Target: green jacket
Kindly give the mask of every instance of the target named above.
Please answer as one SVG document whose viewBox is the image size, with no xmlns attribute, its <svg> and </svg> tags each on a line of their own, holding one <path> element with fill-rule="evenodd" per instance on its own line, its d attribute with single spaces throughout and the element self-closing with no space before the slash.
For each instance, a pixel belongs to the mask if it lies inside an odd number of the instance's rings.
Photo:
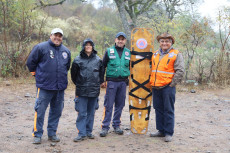
<svg viewBox="0 0 230 153">
<path fill-rule="evenodd" d="M 121 58 L 120 58 L 118 53 L 115 47 L 116 46 L 112 46 L 114 47 L 108 48 L 107 53 L 108 53 L 109 61 L 107 65 L 106 76 L 109 77 L 114 77 L 112 78 L 121 77 L 126 77 L 130 75 L 129 66 L 130 56 L 130 50 L 126 48 L 124 48 Z"/>
</svg>

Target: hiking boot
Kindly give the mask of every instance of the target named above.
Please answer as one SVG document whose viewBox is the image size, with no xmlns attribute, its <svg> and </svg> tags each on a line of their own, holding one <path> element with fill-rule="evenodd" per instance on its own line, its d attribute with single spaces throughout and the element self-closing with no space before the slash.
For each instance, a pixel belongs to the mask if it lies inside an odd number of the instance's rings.
<svg viewBox="0 0 230 153">
<path fill-rule="evenodd" d="M 165 140 L 163 141 L 167 142 L 171 142 L 172 140 L 172 136 L 168 135 L 166 135 L 165 138 Z"/>
<path fill-rule="evenodd" d="M 48 136 L 48 140 L 54 142 L 59 142 L 61 140 L 55 135 L 53 136 Z"/>
<path fill-rule="evenodd" d="M 104 129 L 102 129 L 102 131 L 100 133 L 100 137 L 106 137 L 108 133 L 108 130 Z"/>
<path fill-rule="evenodd" d="M 41 144 L 41 137 L 34 137 L 33 144 Z"/>
<path fill-rule="evenodd" d="M 120 129 L 120 127 L 116 127 L 115 129 L 114 127 L 114 132 L 119 135 L 123 135 L 123 130 Z"/>
<path fill-rule="evenodd" d="M 94 139 L 94 135 L 90 133 L 91 134 L 87 134 L 87 137 L 90 139 Z"/>
<path fill-rule="evenodd" d="M 164 137 L 164 134 L 159 131 L 158 131 L 154 133 L 152 133 L 151 132 L 150 137 Z"/>
<path fill-rule="evenodd" d="M 86 137 L 84 136 L 79 136 L 79 134 L 76 138 L 75 137 L 73 141 L 75 142 L 79 142 L 85 140 Z"/>
</svg>

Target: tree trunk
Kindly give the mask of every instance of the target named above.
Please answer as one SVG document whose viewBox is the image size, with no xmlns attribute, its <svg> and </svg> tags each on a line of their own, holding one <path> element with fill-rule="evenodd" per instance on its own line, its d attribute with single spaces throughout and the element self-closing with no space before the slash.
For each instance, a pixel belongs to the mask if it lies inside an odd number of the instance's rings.
<svg viewBox="0 0 230 153">
<path fill-rule="evenodd" d="M 6 22 L 7 18 L 6 20 L 7 16 L 6 8 L 7 6 L 3 3 L 5 2 L 1 1 L 3 14 L 3 35 L 4 39 L 3 37 L 4 41 L 4 52 L 8 54 L 7 55 L 9 54 L 7 53 L 8 51 L 7 36 L 7 31 L 6 33 L 7 27 L 7 20 Z"/>
<path fill-rule="evenodd" d="M 115 0 L 115 2 L 117 6 L 119 13 L 120 16 L 122 21 L 123 27 L 127 36 L 127 42 L 126 47 L 129 48 L 130 48 L 130 44 L 131 32 L 132 29 L 130 28 L 126 14 L 125 5 L 123 0 Z"/>
</svg>

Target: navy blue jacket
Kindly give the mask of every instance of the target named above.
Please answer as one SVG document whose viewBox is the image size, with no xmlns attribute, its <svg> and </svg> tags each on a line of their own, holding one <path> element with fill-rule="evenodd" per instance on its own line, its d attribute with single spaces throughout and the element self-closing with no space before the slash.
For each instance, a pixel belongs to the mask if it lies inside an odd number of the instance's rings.
<svg viewBox="0 0 230 153">
<path fill-rule="evenodd" d="M 27 66 L 30 72 L 35 72 L 36 81 L 36 85 L 38 89 L 39 88 L 47 90 L 63 90 L 67 88 L 68 82 L 67 74 L 70 67 L 71 59 L 71 54 L 70 52 L 64 45 L 56 46 L 54 44 L 51 40 L 48 40 L 48 41 L 40 43 L 35 46 L 34 47 L 29 56 L 27 62 Z"/>
</svg>

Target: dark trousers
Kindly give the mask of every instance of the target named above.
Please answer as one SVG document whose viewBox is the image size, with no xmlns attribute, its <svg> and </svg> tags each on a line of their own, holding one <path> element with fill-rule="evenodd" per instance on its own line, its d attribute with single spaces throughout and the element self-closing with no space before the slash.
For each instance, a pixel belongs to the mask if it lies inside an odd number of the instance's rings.
<svg viewBox="0 0 230 153">
<path fill-rule="evenodd" d="M 104 103 L 104 111 L 102 125 L 102 129 L 105 129 L 109 130 L 110 126 L 111 119 L 113 110 L 113 105 L 115 105 L 113 119 L 112 124 L 113 128 L 119 127 L 121 122 L 121 120 L 120 120 L 123 108 L 125 106 L 126 90 L 126 82 L 122 81 L 123 82 L 117 82 L 109 81 L 107 82 L 107 86 L 106 93 Z"/>
<path fill-rule="evenodd" d="M 94 121 L 94 119 L 97 101 L 98 98 L 96 97 L 84 97 L 80 96 L 76 98 L 75 99 L 75 110 L 78 112 L 78 116 L 76 122 L 76 126 L 79 132 L 78 133 L 79 136 L 86 136 L 92 133 Z"/>
<path fill-rule="evenodd" d="M 33 136 L 40 137 L 42 137 L 43 133 L 43 128 L 45 113 L 48 106 L 50 103 L 50 108 L 49 113 L 47 130 L 48 134 L 48 136 L 52 136 L 56 135 L 56 133 L 60 117 L 61 117 L 62 111 L 64 107 L 64 90 L 45 90 L 38 88 L 37 92 L 37 96 L 34 109 L 35 109 L 34 125 L 33 132 Z"/>
<path fill-rule="evenodd" d="M 152 91 L 153 95 L 153 106 L 155 110 L 156 120 L 156 129 L 166 135 L 170 135 L 172 136 L 174 132 L 174 106 L 175 100 L 176 88 L 174 87 L 167 86 L 161 89 L 154 89 L 154 87 Z"/>
</svg>

